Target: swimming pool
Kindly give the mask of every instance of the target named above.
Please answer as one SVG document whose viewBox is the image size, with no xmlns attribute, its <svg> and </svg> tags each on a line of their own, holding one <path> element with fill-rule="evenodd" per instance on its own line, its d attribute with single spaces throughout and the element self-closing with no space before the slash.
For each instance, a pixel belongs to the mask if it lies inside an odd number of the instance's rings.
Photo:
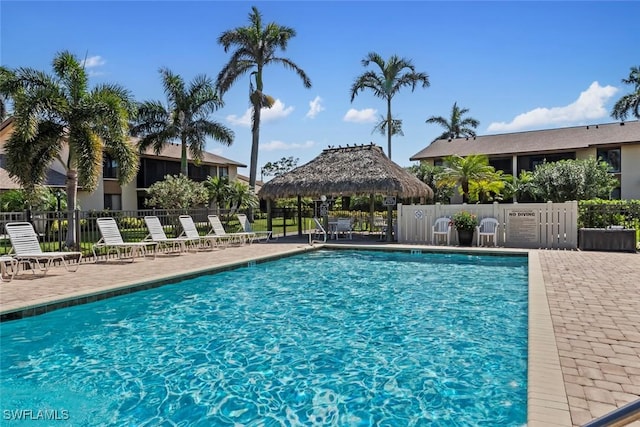
<svg viewBox="0 0 640 427">
<path fill-rule="evenodd" d="M 527 258 L 449 254 L 338 250 L 313 252 L 208 276 L 3 324 L 1 330 L 2 350 L 0 371 L 3 418 L 7 410 L 56 411 L 79 425 L 149 425 L 234 425 L 475 425 L 523 425 L 526 421 L 527 291 Z"/>
</svg>

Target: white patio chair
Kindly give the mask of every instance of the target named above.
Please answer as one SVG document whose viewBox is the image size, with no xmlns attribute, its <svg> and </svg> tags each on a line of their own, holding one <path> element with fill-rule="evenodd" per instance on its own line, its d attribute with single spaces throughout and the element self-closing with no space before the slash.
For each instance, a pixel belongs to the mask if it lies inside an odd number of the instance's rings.
<svg viewBox="0 0 640 427">
<path fill-rule="evenodd" d="M 5 228 L 12 244 L 12 252 L 15 260 L 19 263 L 28 263 L 35 274 L 34 265 L 45 275 L 48 271 L 49 267 L 56 261 L 60 261 L 67 271 L 76 272 L 82 258 L 82 252 L 67 251 L 42 251 L 37 235 L 32 225 L 27 222 L 6 223 Z M 75 268 L 71 268 L 67 262 L 67 258 L 77 258 Z"/>
<path fill-rule="evenodd" d="M 0 258 L 0 282 L 4 282 L 5 275 L 8 279 L 7 281 L 11 281 L 14 276 L 17 272 L 19 264 L 17 260 L 12 256 L 2 255 Z"/>
<path fill-rule="evenodd" d="M 482 241 L 486 240 L 488 246 L 490 240 L 493 239 L 493 246 L 497 246 L 497 234 L 499 223 L 497 219 L 493 218 L 484 218 L 476 228 L 477 240 L 477 246 L 481 246 Z"/>
<path fill-rule="evenodd" d="M 153 247 L 153 259 L 155 259 L 157 250 L 158 242 L 149 241 L 131 242 L 124 242 L 120 231 L 114 218 L 110 217 L 103 217 L 96 220 L 101 236 L 100 240 L 91 247 L 95 258 L 95 263 L 99 262 L 96 250 L 101 249 L 106 249 L 108 255 L 113 252 L 117 254 L 118 259 L 129 256 L 131 262 L 134 262 L 137 254 L 145 258 L 149 247 Z"/>
<path fill-rule="evenodd" d="M 347 236 L 352 240 L 352 224 L 350 218 L 338 218 L 334 230 L 334 236 L 337 241 L 342 234 L 346 240 Z"/>
<path fill-rule="evenodd" d="M 256 234 L 252 232 L 251 233 L 247 232 L 227 233 L 220 219 L 217 215 L 208 215 L 208 219 L 211 226 L 211 231 L 210 229 L 209 234 L 213 234 L 222 238 L 226 238 L 231 243 L 244 244 L 245 242 L 252 243 L 256 236 Z"/>
<path fill-rule="evenodd" d="M 270 240 L 277 240 L 277 236 L 273 237 L 271 230 L 261 231 L 254 231 L 250 222 L 248 218 L 245 214 L 240 214 L 236 214 L 236 215 L 245 233 L 253 233 L 255 236 L 254 241 L 259 241 L 263 239 L 268 242 Z"/>
<path fill-rule="evenodd" d="M 219 248 L 222 243 L 222 249 L 228 243 L 228 239 L 209 233 L 206 235 L 200 235 L 194 222 L 190 215 L 182 215 L 178 217 L 183 230 L 179 237 L 183 237 L 197 241 L 200 248 L 207 249 Z"/>
<path fill-rule="evenodd" d="M 447 245 L 450 245 L 450 235 L 452 227 L 450 226 L 451 219 L 447 217 L 443 217 L 436 219 L 432 227 L 432 244 L 434 245 L 438 244 L 442 237 L 444 237 Z"/>
<path fill-rule="evenodd" d="M 145 237 L 144 241 L 158 242 L 158 247 L 170 248 L 174 252 L 186 252 L 190 246 L 196 245 L 200 242 L 200 238 L 190 238 L 186 237 L 168 238 L 165 233 L 162 224 L 157 216 L 145 216 L 144 220 L 150 234 Z"/>
</svg>

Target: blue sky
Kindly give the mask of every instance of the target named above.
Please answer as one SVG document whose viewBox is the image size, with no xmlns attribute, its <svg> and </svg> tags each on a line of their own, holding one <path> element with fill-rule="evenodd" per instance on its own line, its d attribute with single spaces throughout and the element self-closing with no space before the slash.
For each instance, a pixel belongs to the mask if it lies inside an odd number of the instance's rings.
<svg viewBox="0 0 640 427">
<path fill-rule="evenodd" d="M 297 33 L 283 53 L 307 72 L 313 87 L 307 90 L 294 72 L 275 66 L 265 69 L 265 92 L 277 99 L 273 109 L 263 112 L 258 169 L 267 162 L 293 156 L 303 165 L 329 146 L 375 143 L 387 149 L 386 137 L 371 131 L 387 108 L 385 102 L 364 90 L 350 103 L 350 87 L 357 76 L 370 69 L 360 63 L 368 52 L 377 52 L 385 59 L 394 54 L 410 59 L 418 71 L 429 74 L 430 88 L 402 89 L 392 100 L 393 117 L 402 119 L 404 136 L 393 136 L 392 159 L 403 167 L 411 165 L 410 157 L 420 151 L 444 130 L 424 121 L 432 115 L 448 117 L 453 103 L 470 110 L 469 115 L 481 121 L 476 133 L 481 135 L 614 121 L 609 114 L 616 100 L 633 89 L 620 81 L 629 75 L 630 66 L 640 66 L 640 2 L 490 2 L 278 1 L 259 2 L 189 1 L 50 1 L 0 1 L 1 63 L 9 67 L 31 67 L 51 72 L 51 60 L 57 51 L 68 50 L 87 61 L 92 85 L 104 82 L 118 83 L 129 89 L 137 100 L 165 100 L 158 69 L 165 66 L 189 80 L 199 73 L 215 77 L 230 57 L 216 41 L 223 31 L 246 25 L 252 4 L 258 7 L 265 21 L 293 27 Z M 235 141 L 230 148 L 211 140 L 206 150 L 250 165 L 249 79 L 245 76 L 224 97 L 225 104 L 213 117 L 235 131 Z M 239 170 L 248 176 L 249 168 Z"/>
</svg>

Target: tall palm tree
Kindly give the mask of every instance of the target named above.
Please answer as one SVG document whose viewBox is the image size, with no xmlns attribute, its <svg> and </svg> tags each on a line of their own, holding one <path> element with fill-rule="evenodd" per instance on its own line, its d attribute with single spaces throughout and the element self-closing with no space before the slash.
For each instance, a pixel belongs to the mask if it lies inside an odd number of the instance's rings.
<svg viewBox="0 0 640 427">
<path fill-rule="evenodd" d="M 52 62 L 53 76 L 30 68 L 19 68 L 14 71 L 14 83 L 7 93 L 13 100 L 15 129 L 5 147 L 7 163 L 6 167 L 11 176 L 15 176 L 26 192 L 33 192 L 35 187 L 44 181 L 47 169 L 53 161 L 57 160 L 66 168 L 66 186 L 68 217 L 69 224 L 66 241 L 67 247 L 76 248 L 75 221 L 72 211 L 76 208 L 77 190 L 79 185 L 89 192 L 95 189 L 102 172 L 103 154 L 107 153 L 118 162 L 119 170 L 118 182 L 122 185 L 134 179 L 138 168 L 138 155 L 128 139 L 128 122 L 133 105 L 128 91 L 116 84 L 101 84 L 89 90 L 87 73 L 80 61 L 67 50 L 56 54 Z"/>
<path fill-rule="evenodd" d="M 15 75 L 12 70 L 4 66 L 0 66 L 0 122 L 3 121 L 8 114 L 8 102 L 11 97 L 11 93 L 15 91 L 15 87 L 13 87 L 15 83 Z"/>
<path fill-rule="evenodd" d="M 202 159 L 202 155 L 206 145 L 206 138 L 210 137 L 227 146 L 232 144 L 234 136 L 233 132 L 223 125 L 210 119 L 209 115 L 223 105 L 221 98 L 217 95 L 212 80 L 204 75 L 197 75 L 187 87 L 182 77 L 165 68 L 160 68 L 160 73 L 168 104 L 166 108 L 160 101 L 146 101 L 140 104 L 135 124 L 131 130 L 132 135 L 141 137 L 138 144 L 140 152 L 152 145 L 156 155 L 160 153 L 164 145 L 178 139 L 181 145 L 181 174 L 188 177 L 188 161 L 187 150 L 197 164 Z"/>
<path fill-rule="evenodd" d="M 629 78 L 622 79 L 622 83 L 634 85 L 632 93 L 626 95 L 619 99 L 614 106 L 611 116 L 619 120 L 625 120 L 628 114 L 630 113 L 638 119 L 640 119 L 640 67 L 635 66 L 630 69 Z"/>
<path fill-rule="evenodd" d="M 305 88 L 311 88 L 311 81 L 303 70 L 288 58 L 276 56 L 278 49 L 285 51 L 288 43 L 296 34 L 293 28 L 279 25 L 273 22 L 263 26 L 262 16 L 255 5 L 249 15 L 250 25 L 226 31 L 219 36 L 218 43 L 224 47 L 224 51 L 228 52 L 231 48 L 235 48 L 228 63 L 222 69 L 218 75 L 216 84 L 221 95 L 227 92 L 236 81 L 245 74 L 250 73 L 250 102 L 253 108 L 252 123 L 252 139 L 249 184 L 250 189 L 254 192 L 257 174 L 260 122 L 262 108 L 269 108 L 273 105 L 274 99 L 264 93 L 263 71 L 266 66 L 272 64 L 278 64 L 294 71 L 301 78 Z"/>
<path fill-rule="evenodd" d="M 413 92 L 416 86 L 421 82 L 423 88 L 430 85 L 429 78 L 426 73 L 416 72 L 411 60 L 393 55 L 386 61 L 377 53 L 371 52 L 362 61 L 362 65 L 367 68 L 372 62 L 378 66 L 380 73 L 370 70 L 357 77 L 351 88 L 351 103 L 359 92 L 365 89 L 371 89 L 376 97 L 386 100 L 387 106 L 386 123 L 393 123 L 391 108 L 391 102 L 393 97 L 402 87 L 409 86 Z M 391 139 L 393 132 L 387 132 L 388 148 L 387 156 L 391 159 Z"/>
<path fill-rule="evenodd" d="M 444 128 L 445 132 L 435 139 L 453 139 L 463 137 L 472 137 L 476 136 L 475 130 L 480 122 L 472 117 L 463 118 L 464 115 L 470 111 L 466 108 L 459 108 L 456 103 L 454 103 L 451 112 L 450 118 L 448 121 L 445 117 L 439 116 L 432 116 L 427 119 L 426 123 L 432 123 L 437 124 Z"/>
<path fill-rule="evenodd" d="M 471 155 L 464 157 L 453 155 L 444 158 L 444 169 L 438 177 L 444 184 L 460 186 L 463 197 L 463 203 L 468 203 L 470 190 L 469 185 L 471 181 L 480 181 L 487 180 L 491 181 L 495 179 L 495 171 L 493 167 L 489 165 L 487 155 Z"/>
</svg>

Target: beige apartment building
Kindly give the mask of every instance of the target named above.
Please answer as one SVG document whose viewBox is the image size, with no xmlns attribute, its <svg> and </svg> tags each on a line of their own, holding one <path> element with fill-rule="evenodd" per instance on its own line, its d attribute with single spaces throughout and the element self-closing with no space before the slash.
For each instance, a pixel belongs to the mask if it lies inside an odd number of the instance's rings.
<svg viewBox="0 0 640 427">
<path fill-rule="evenodd" d="M 612 192 L 612 199 L 640 199 L 640 121 L 630 121 L 521 132 L 452 139 L 437 140 L 411 157 L 410 160 L 424 162 L 431 165 L 441 165 L 444 157 L 451 155 L 458 155 L 463 157 L 474 154 L 483 154 L 488 156 L 491 165 L 507 174 L 518 176 L 521 171 L 532 171 L 537 164 L 565 159 L 585 159 L 590 157 L 601 158 L 610 164 L 610 172 L 619 180 L 620 186 Z"/>
<path fill-rule="evenodd" d="M 140 154 L 140 167 L 136 178 L 131 182 L 123 187 L 118 184 L 118 164 L 106 155 L 103 164 L 103 175 L 96 190 L 92 192 L 85 191 L 80 187 L 78 191 L 78 202 L 83 210 L 100 210 L 104 209 L 121 210 L 133 210 L 145 208 L 144 201 L 147 188 L 154 183 L 161 180 L 168 174 L 175 175 L 180 173 L 180 165 L 181 151 L 179 144 L 166 144 L 157 156 L 151 148 Z M 204 151 L 202 160 L 197 167 L 189 156 L 188 177 L 198 182 L 206 180 L 208 176 L 228 176 L 231 181 L 237 178 L 239 168 L 243 168 L 247 165 Z M 18 184 L 10 178 L 4 164 L 4 145 L 11 135 L 13 128 L 13 121 L 10 117 L 0 124 L 0 192 L 12 189 L 20 188 Z M 55 160 L 50 166 L 45 183 L 46 186 L 65 188 L 66 174 L 64 166 Z M 136 143 L 132 138 L 131 143 Z"/>
</svg>

